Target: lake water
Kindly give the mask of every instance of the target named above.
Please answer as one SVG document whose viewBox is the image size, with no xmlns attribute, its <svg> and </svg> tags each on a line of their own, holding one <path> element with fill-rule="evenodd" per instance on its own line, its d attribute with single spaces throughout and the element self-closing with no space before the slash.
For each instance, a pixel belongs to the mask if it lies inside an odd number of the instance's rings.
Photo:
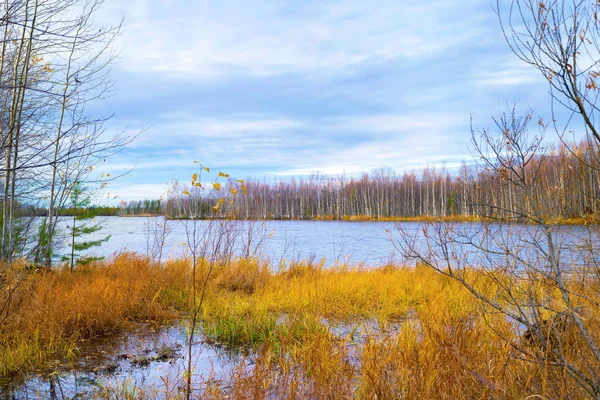
<svg viewBox="0 0 600 400">
<path fill-rule="evenodd" d="M 515 263 L 543 263 L 548 244 L 546 235 L 537 226 L 515 224 L 505 225 L 472 223 L 438 224 L 430 227 L 427 236 L 423 231 L 423 223 L 411 223 L 326 221 L 270 221 L 246 222 L 234 221 L 231 230 L 237 232 L 235 252 L 239 255 L 247 252 L 244 246 L 247 241 L 249 224 L 252 230 L 252 252 L 270 261 L 275 268 L 283 261 L 307 259 L 324 260 L 327 267 L 341 261 L 353 265 L 362 264 L 372 267 L 384 265 L 391 261 L 404 262 L 397 248 L 408 239 L 429 256 L 442 257 L 445 250 L 437 245 L 441 237 L 452 238 L 454 243 L 447 249 L 456 263 L 468 263 L 484 265 L 494 262 Z M 157 256 L 159 252 L 154 244 L 159 238 L 164 237 L 161 260 L 180 257 L 190 254 L 190 233 L 195 223 L 198 233 L 212 224 L 206 221 L 167 221 L 162 218 L 101 217 L 96 221 L 102 224 L 103 230 L 90 238 L 97 239 L 110 234 L 110 240 L 93 250 L 97 255 L 107 257 L 123 250 Z M 570 266 L 590 265 L 598 260 L 589 250 L 600 242 L 597 232 L 582 226 L 561 226 L 554 228 L 554 244 L 563 262 Z M 161 224 L 165 224 L 167 233 L 163 234 Z M 395 242 L 390 241 L 390 233 Z"/>
<path fill-rule="evenodd" d="M 313 257 L 318 260 L 324 258 L 327 265 L 332 265 L 336 260 L 352 263 L 363 262 L 372 266 L 386 264 L 394 254 L 394 248 L 386 235 L 386 229 L 390 230 L 394 228 L 394 223 L 365 222 L 312 221 L 260 221 L 254 223 L 255 239 L 265 238 L 257 253 L 271 261 L 274 265 L 278 265 L 281 260 L 306 259 Z M 166 222 L 169 232 L 166 236 L 162 259 L 176 258 L 189 254 L 188 239 L 186 227 L 190 228 L 194 221 L 165 221 L 161 218 L 131 217 L 102 217 L 97 219 L 104 229 L 98 233 L 90 236 L 90 239 L 97 239 L 110 234 L 110 239 L 100 247 L 93 250 L 95 254 L 107 257 L 114 253 L 126 250 L 144 254 L 151 253 L 155 237 L 161 237 L 160 229 L 156 229 L 157 225 Z M 238 228 L 241 232 L 238 242 L 246 242 L 248 223 L 240 222 Z M 209 223 L 205 221 L 198 221 L 200 229 Z M 63 228 L 68 222 L 61 222 Z M 241 243 L 237 244 L 239 254 Z"/>
</svg>

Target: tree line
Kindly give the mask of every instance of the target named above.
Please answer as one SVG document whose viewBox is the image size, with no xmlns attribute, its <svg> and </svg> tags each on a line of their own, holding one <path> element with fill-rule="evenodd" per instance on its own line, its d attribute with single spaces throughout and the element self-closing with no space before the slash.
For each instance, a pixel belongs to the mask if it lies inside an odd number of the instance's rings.
<svg viewBox="0 0 600 400">
<path fill-rule="evenodd" d="M 164 215 L 170 218 L 223 218 L 230 212 L 242 219 L 341 219 L 351 217 L 362 217 L 368 219 L 435 217 L 457 217 L 468 219 L 484 215 L 490 218 L 518 220 L 515 212 L 522 204 L 511 182 L 518 177 L 510 165 L 463 164 L 457 171 L 450 171 L 446 168 L 433 166 L 398 174 L 390 168 L 384 168 L 356 177 L 314 175 L 308 178 L 271 182 L 248 179 L 243 184 L 247 195 L 234 197 L 232 191 L 239 192 L 240 182 L 230 179 L 219 189 L 207 193 L 178 183 L 165 201 L 147 200 L 121 202 L 118 215 Z M 532 194 L 547 215 L 565 219 L 591 216 L 599 211 L 598 202 L 600 187 L 597 171 L 597 153 L 587 141 L 574 145 L 549 146 L 539 142 L 535 154 L 525 155 L 526 160 L 513 160 L 506 163 L 526 163 L 524 171 L 531 171 Z M 531 122 L 530 112 L 519 122 L 525 130 Z M 220 199 L 227 199 L 216 213 L 213 209 Z M 506 128 L 500 119 L 496 132 Z M 472 136 L 476 141 L 490 133 L 483 132 L 483 136 Z"/>
</svg>

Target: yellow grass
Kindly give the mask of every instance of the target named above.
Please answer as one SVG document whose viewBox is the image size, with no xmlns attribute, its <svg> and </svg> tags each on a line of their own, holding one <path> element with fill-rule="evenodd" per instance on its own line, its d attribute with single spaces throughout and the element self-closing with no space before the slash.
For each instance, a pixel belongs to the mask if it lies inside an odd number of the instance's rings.
<svg viewBox="0 0 600 400">
<path fill-rule="evenodd" d="M 216 266 L 211 276 L 202 312 L 204 331 L 210 339 L 232 346 L 251 346 L 254 350 L 254 363 L 252 369 L 242 364 L 219 384 L 204 377 L 196 377 L 204 398 L 379 398 L 521 398 L 531 395 L 574 398 L 582 395 L 580 391 L 570 392 L 576 385 L 568 375 L 550 367 L 518 360 L 507 341 L 521 341 L 521 332 L 501 315 L 492 313 L 457 282 L 425 267 L 406 268 L 393 266 L 371 269 L 343 266 L 327 269 L 321 264 L 302 262 L 290 265 L 279 273 L 273 273 L 266 264 L 250 259 Z M 187 261 L 177 261 L 159 265 L 134 254 L 122 254 L 109 261 L 96 263 L 71 275 L 68 271 L 27 274 L 12 307 L 12 312 L 0 329 L 0 374 L 24 370 L 53 352 L 74 353 L 78 339 L 111 334 L 126 329 L 131 321 L 152 321 L 158 323 L 174 318 L 184 318 L 189 305 L 190 268 Z M 139 397 L 180 397 L 183 393 L 162 388 L 136 388 Z M 477 288 L 492 294 L 499 288 L 488 276 L 471 270 L 472 277 L 479 275 Z M 598 288 L 576 281 L 579 290 L 598 297 Z M 555 296 L 545 292 L 541 281 L 528 294 L 536 296 Z M 600 318 L 596 309 L 585 314 L 592 327 Z M 199 263 L 199 281 L 205 276 L 208 265 Z M 578 352 L 582 344 L 574 341 L 570 348 Z M 580 363 L 590 362 L 582 353 Z"/>
<path fill-rule="evenodd" d="M 186 262 L 171 262 L 164 266 L 151 263 L 147 259 L 130 254 L 122 254 L 107 262 L 100 262 L 80 269 L 72 274 L 66 269 L 59 271 L 30 273 L 19 278 L 22 282 L 12 302 L 9 316 L 0 327 L 0 375 L 26 368 L 56 351 L 70 353 L 76 350 L 77 340 L 109 335 L 127 328 L 132 321 L 152 321 L 159 322 L 177 316 L 176 310 L 187 304 L 186 281 L 188 267 Z"/>
</svg>

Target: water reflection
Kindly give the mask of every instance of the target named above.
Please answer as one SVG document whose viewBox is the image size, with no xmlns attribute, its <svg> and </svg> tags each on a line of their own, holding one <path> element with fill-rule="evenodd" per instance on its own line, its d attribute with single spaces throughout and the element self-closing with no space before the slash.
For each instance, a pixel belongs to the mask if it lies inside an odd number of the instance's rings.
<svg viewBox="0 0 600 400">
<path fill-rule="evenodd" d="M 112 397 L 116 394 L 139 390 L 144 387 L 151 387 L 159 393 L 175 393 L 183 386 L 181 381 L 187 366 L 187 350 L 182 349 L 186 344 L 186 334 L 184 325 L 175 325 L 159 328 L 140 323 L 137 328 L 121 336 L 80 342 L 78 355 L 74 360 L 56 359 L 38 366 L 35 372 L 26 376 L 17 376 L 0 383 L 0 396 L 4 398 L 25 399 L 36 399 L 40 398 L 61 399 L 102 397 Z M 230 349 L 218 344 L 209 344 L 202 340 L 193 343 L 193 377 L 218 379 L 245 360 L 245 353 L 239 349 Z"/>
</svg>

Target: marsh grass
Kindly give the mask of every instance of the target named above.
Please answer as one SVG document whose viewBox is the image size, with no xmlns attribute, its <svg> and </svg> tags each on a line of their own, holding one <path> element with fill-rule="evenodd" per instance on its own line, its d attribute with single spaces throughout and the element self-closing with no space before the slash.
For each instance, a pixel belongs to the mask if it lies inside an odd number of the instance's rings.
<svg viewBox="0 0 600 400">
<path fill-rule="evenodd" d="M 529 395 L 558 398 L 582 396 L 572 377 L 554 366 L 525 362 L 515 355 L 511 344 L 523 342 L 523 330 L 479 302 L 458 282 L 423 266 L 407 268 L 390 265 L 375 269 L 339 265 L 327 270 L 322 264 L 306 261 L 292 263 L 276 273 L 257 259 L 239 259 L 217 264 L 210 278 L 201 313 L 202 335 L 207 343 L 233 348 L 247 348 L 250 361 L 244 360 L 228 375 L 217 380 L 194 375 L 194 395 L 206 398 L 439 398 L 520 398 Z M 76 357 L 78 341 L 126 331 L 132 322 L 146 321 L 158 324 L 177 318 L 185 318 L 190 309 L 190 261 L 176 261 L 160 264 L 133 254 L 120 254 L 107 261 L 92 264 L 71 274 L 67 271 L 35 272 L 14 271 L 23 281 L 13 302 L 10 313 L 0 328 L 0 362 L 2 375 L 27 370 L 53 353 Z M 141 388 L 126 386 L 115 388 L 123 398 L 184 397 L 178 389 L 178 377 L 171 377 L 168 386 Z M 582 364 L 591 362 L 577 338 L 566 332 L 562 351 Z M 481 271 L 466 271 L 482 291 L 493 294 L 503 279 L 498 273 L 493 279 Z M 528 296 L 546 296 L 551 303 L 555 293 L 548 293 L 543 282 L 530 278 Z M 573 285 L 593 299 L 598 299 L 598 288 L 582 281 L 574 281 Z M 584 313 L 589 322 L 600 320 L 593 308 Z M 108 396 L 112 389 L 107 386 L 102 393 Z M 531 352 L 541 350 L 532 342 Z"/>
<path fill-rule="evenodd" d="M 44 272 L 28 272 L 13 299 L 8 316 L 0 327 L 0 375 L 25 370 L 51 354 L 75 355 L 79 340 L 111 335 L 128 328 L 134 321 L 149 321 L 160 323 L 178 316 L 179 310 L 183 310 L 187 301 L 185 280 L 187 265 L 182 262 L 171 262 L 164 265 L 154 264 L 147 259 L 130 254 L 122 254 L 112 258 L 110 262 L 99 262 L 83 267 L 72 273 L 67 270 Z"/>
</svg>

